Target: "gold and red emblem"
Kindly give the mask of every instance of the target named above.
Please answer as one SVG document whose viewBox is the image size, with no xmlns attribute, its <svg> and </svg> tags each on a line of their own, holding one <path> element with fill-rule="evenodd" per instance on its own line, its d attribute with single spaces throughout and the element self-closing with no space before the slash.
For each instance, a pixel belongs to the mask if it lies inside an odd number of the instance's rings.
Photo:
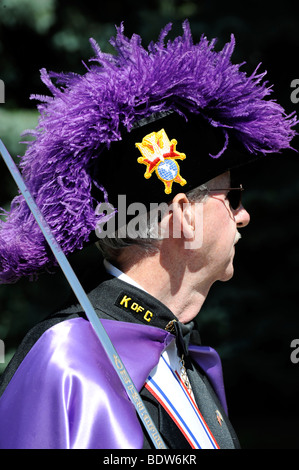
<svg viewBox="0 0 299 470">
<path fill-rule="evenodd" d="M 138 163 L 145 164 L 147 167 L 144 176 L 148 180 L 154 171 L 159 179 L 163 182 L 165 186 L 164 190 L 166 194 L 170 194 L 172 191 L 172 185 L 174 182 L 178 183 L 182 186 L 186 184 L 186 180 L 180 176 L 180 167 L 176 160 L 184 160 L 187 156 L 183 153 L 181 153 L 176 150 L 177 141 L 173 138 L 170 142 L 164 128 L 159 131 L 150 133 L 143 138 L 141 143 L 135 143 L 136 146 L 140 151 L 143 156 L 138 158 Z"/>
</svg>

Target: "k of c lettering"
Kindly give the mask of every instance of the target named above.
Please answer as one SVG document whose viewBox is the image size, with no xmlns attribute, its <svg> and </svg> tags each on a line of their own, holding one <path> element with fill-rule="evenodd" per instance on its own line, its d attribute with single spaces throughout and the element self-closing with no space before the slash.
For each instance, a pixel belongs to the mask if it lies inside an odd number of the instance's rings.
<svg viewBox="0 0 299 470">
<path fill-rule="evenodd" d="M 144 316 L 144 319 L 149 322 L 150 322 L 152 317 L 153 317 L 153 313 L 150 311 L 148 309 Z"/>
<path fill-rule="evenodd" d="M 121 306 L 131 310 L 137 313 L 143 313 L 145 309 L 144 307 L 137 302 L 131 300 L 133 299 L 125 294 L 120 301 L 119 304 Z M 142 318 L 148 322 L 150 322 L 153 316 L 153 312 L 149 311 L 151 310 L 146 310 Z"/>
<path fill-rule="evenodd" d="M 126 295 L 125 294 L 123 298 L 120 302 L 120 305 L 122 305 L 126 307 L 127 308 L 129 308 L 128 303 L 131 299 L 132 300 L 131 298 Z"/>
<path fill-rule="evenodd" d="M 133 311 L 140 312 L 144 310 L 144 307 L 140 306 L 138 303 L 134 302 L 133 303 L 131 306 L 131 308 Z"/>
</svg>

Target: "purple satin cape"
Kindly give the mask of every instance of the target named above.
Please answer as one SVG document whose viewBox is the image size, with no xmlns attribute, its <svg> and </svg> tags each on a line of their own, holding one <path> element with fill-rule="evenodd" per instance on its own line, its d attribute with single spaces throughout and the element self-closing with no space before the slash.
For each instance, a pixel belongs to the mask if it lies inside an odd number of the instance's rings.
<svg viewBox="0 0 299 470">
<path fill-rule="evenodd" d="M 0 449 L 127 449 L 134 448 L 141 449 L 143 445 L 143 433 L 137 417 L 136 412 L 89 322 L 81 318 L 74 318 L 55 325 L 45 332 L 34 345 L 20 365 L 9 383 L 0 400 Z M 149 373 L 157 363 L 162 352 L 173 339 L 173 335 L 159 328 L 110 320 L 101 320 L 136 387 L 140 391 Z M 189 346 L 191 356 L 206 372 L 225 410 L 227 411 L 220 360 L 218 354 L 212 348 L 201 346 Z"/>
</svg>

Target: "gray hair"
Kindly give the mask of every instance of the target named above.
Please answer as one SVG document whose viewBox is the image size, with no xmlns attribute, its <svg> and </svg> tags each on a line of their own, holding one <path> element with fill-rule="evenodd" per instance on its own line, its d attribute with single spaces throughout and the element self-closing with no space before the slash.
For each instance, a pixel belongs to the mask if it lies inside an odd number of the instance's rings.
<svg viewBox="0 0 299 470">
<path fill-rule="evenodd" d="M 159 223 L 170 208 L 167 203 L 162 203 L 150 211 L 145 214 L 145 216 L 138 219 L 138 236 L 130 236 L 130 231 L 125 230 L 126 236 L 121 236 L 120 231 L 117 231 L 111 236 L 102 237 L 95 243 L 104 258 L 110 261 L 114 261 L 119 255 L 121 250 L 129 246 L 135 245 L 141 249 L 145 256 L 156 253 L 159 249 L 159 244 L 163 238 L 159 232 Z M 201 185 L 185 194 L 189 202 L 193 203 L 205 202 L 208 189 L 206 185 Z"/>
</svg>

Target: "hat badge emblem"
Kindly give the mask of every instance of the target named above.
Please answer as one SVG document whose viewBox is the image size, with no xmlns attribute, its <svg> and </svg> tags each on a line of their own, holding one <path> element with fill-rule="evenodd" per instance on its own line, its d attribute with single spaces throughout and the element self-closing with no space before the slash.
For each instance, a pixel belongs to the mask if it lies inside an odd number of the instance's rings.
<svg viewBox="0 0 299 470">
<path fill-rule="evenodd" d="M 182 186 L 186 184 L 187 181 L 180 176 L 180 167 L 176 160 L 183 160 L 187 157 L 184 153 L 180 153 L 176 149 L 177 142 L 174 138 L 170 141 L 164 129 L 159 130 L 161 131 L 150 133 L 143 138 L 141 144 L 140 142 L 135 144 L 141 153 L 142 156 L 137 159 L 138 163 L 146 165 L 146 170 L 144 176 L 147 180 L 151 177 L 153 172 L 155 172 L 157 176 L 164 184 L 164 190 L 166 194 L 170 194 L 172 191 L 172 186 L 174 182 L 178 183 Z"/>
</svg>

